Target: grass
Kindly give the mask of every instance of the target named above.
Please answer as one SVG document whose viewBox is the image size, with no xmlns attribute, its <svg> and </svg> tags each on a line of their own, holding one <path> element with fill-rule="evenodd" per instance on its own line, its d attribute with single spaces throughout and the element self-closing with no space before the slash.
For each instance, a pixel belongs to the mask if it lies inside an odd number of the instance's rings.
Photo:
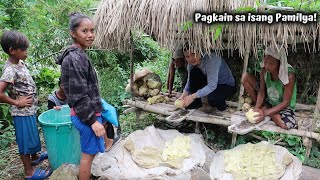
<svg viewBox="0 0 320 180">
<path fill-rule="evenodd" d="M 16 144 L 12 144 L 8 149 L 1 149 L 0 152 L 0 180 L 6 180 L 23 179 L 24 172 L 23 170 L 23 166 L 18 153 L 18 149 Z"/>
</svg>

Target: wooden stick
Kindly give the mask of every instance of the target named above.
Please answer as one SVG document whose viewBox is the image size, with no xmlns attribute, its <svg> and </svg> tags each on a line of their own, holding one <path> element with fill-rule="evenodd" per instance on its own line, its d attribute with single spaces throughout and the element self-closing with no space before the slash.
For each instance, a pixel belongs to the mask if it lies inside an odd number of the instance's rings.
<svg viewBox="0 0 320 180">
<path fill-rule="evenodd" d="M 258 130 L 262 130 L 274 132 L 286 134 L 296 135 L 297 136 L 304 137 L 308 137 L 313 139 L 317 139 L 315 140 L 320 141 L 320 134 L 318 133 L 308 131 L 304 131 L 295 129 L 286 130 L 274 125 L 266 124 L 263 125 L 259 127 L 262 128 Z"/>
<path fill-rule="evenodd" d="M 251 41 L 251 37 L 250 35 L 248 42 L 245 44 L 247 45 L 244 59 L 244 62 L 242 74 L 246 73 L 247 72 L 248 62 L 251 46 L 250 45 L 252 44 L 248 43 Z M 242 95 L 243 97 L 244 91 L 244 86 L 240 83 L 240 90 L 238 99 L 239 100 Z M 241 105 L 239 101 L 238 100 L 237 108 L 239 110 L 241 109 Z M 240 82 L 242 81 L 240 79 Z"/>
<path fill-rule="evenodd" d="M 200 111 L 196 111 L 186 118 L 186 120 L 191 120 L 197 122 L 202 122 L 206 123 L 217 124 L 227 126 L 231 124 L 229 119 L 226 118 L 221 116 L 211 115 L 198 112 Z M 133 106 L 137 107 L 150 112 L 159 114 L 168 115 L 168 116 L 172 114 L 171 110 L 170 112 L 170 106 L 172 110 L 173 109 L 176 108 L 172 105 L 167 105 L 166 104 L 167 108 L 159 108 L 159 106 L 154 105 L 150 105 L 143 101 L 135 101 L 127 100 L 126 103 Z"/>
<path fill-rule="evenodd" d="M 135 96 L 134 98 L 133 82 L 133 76 L 134 72 L 133 70 L 134 64 L 133 60 L 134 46 L 132 34 L 132 31 L 130 31 L 130 44 L 131 48 L 130 53 L 130 87 L 131 95 L 131 99 L 134 100 Z"/>
<path fill-rule="evenodd" d="M 308 105 L 297 103 L 296 104 L 296 110 L 301 110 L 310 111 L 314 111 L 315 109 L 315 105 Z M 237 107 L 238 105 L 238 103 L 236 102 L 230 101 L 226 101 L 227 105 L 231 107 Z M 173 92 L 172 95 L 173 93 L 176 94 L 181 95 L 181 93 L 177 92 Z"/>
<path fill-rule="evenodd" d="M 127 114 L 138 110 L 139 109 L 135 107 L 131 107 L 123 111 L 123 114 Z"/>
<path fill-rule="evenodd" d="M 268 141 L 268 140 L 262 137 L 252 133 L 250 133 L 250 137 L 251 136 L 261 141 Z M 278 144 L 282 146 L 286 146 L 288 144 L 284 142 L 277 142 L 273 144 Z"/>
<path fill-rule="evenodd" d="M 311 129 L 309 130 L 313 131 L 317 131 L 319 130 L 317 126 L 319 119 L 320 115 L 319 110 L 320 112 L 320 88 L 319 86 L 317 97 L 316 108 L 314 110 L 314 116 L 313 116 L 314 118 L 312 122 Z M 312 145 L 313 144 L 312 140 L 310 140 L 306 147 L 306 157 L 309 157 L 311 151 Z"/>
<path fill-rule="evenodd" d="M 237 137 L 237 133 L 232 133 L 232 139 L 230 148 L 236 147 L 235 146 Z"/>
<path fill-rule="evenodd" d="M 200 127 L 198 126 L 200 126 L 199 122 L 196 122 L 195 132 L 196 134 L 200 134 Z"/>
<path fill-rule="evenodd" d="M 316 107 L 314 111 L 314 117 L 311 128 L 312 131 L 317 130 L 318 130 L 317 124 L 319 124 L 316 122 L 320 121 L 319 119 L 320 117 L 320 88 L 319 86 L 317 97 Z"/>
<path fill-rule="evenodd" d="M 167 115 L 171 115 L 171 112 L 168 111 L 168 109 L 162 108 L 160 108 L 154 105 L 150 105 L 146 103 L 148 102 L 141 101 L 135 100 L 137 101 L 127 100 L 126 99 L 126 103 L 130 105 L 135 107 L 140 108 L 147 111 L 159 114 Z"/>
</svg>

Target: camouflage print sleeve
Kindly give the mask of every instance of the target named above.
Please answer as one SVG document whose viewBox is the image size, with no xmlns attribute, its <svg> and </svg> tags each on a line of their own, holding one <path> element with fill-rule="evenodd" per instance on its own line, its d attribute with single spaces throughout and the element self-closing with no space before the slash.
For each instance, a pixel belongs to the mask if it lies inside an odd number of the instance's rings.
<svg viewBox="0 0 320 180">
<path fill-rule="evenodd" d="M 13 69 L 9 67 L 5 69 L 4 69 L 3 73 L 0 79 L 0 81 L 7 82 L 13 84 L 14 84 L 14 81 L 16 73 L 15 73 L 14 69 Z"/>
</svg>

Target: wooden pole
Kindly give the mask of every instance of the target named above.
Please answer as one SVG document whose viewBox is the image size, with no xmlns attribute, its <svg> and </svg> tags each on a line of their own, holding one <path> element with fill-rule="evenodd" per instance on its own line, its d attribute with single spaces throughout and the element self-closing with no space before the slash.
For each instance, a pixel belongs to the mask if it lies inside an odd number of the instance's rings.
<svg viewBox="0 0 320 180">
<path fill-rule="evenodd" d="M 320 85 L 319 87 L 317 96 L 317 100 L 314 112 L 314 116 L 313 116 L 314 118 L 312 122 L 312 124 L 310 128 L 310 131 L 313 132 L 319 132 L 319 127 L 318 127 L 320 123 L 320 119 L 319 121 L 320 115 Z M 305 144 L 306 148 L 306 157 L 309 157 L 311 151 L 312 145 L 313 144 L 312 140 L 307 139 L 304 141 L 309 142 Z"/>
<path fill-rule="evenodd" d="M 279 127 L 275 125 L 267 124 L 265 124 L 259 127 L 261 128 L 257 130 L 261 130 L 274 132 L 286 134 L 289 134 L 298 136 L 302 137 L 306 137 L 314 139 L 318 141 L 320 141 L 320 134 L 318 133 L 308 131 L 304 131 L 295 129 L 286 130 Z"/>
<path fill-rule="evenodd" d="M 242 75 L 247 72 L 248 65 L 248 61 L 250 53 L 250 47 L 251 46 L 247 45 L 244 59 L 244 63 L 243 68 Z M 241 78 L 240 81 L 240 88 L 238 100 L 238 104 L 237 109 L 240 110 L 242 105 L 241 104 L 239 100 L 244 93 L 244 87 L 241 82 Z"/>
<path fill-rule="evenodd" d="M 311 129 L 312 131 L 319 132 L 320 122 L 320 118 L 319 120 L 320 116 L 320 85 L 319 87 L 317 96 L 317 100 L 314 112 L 314 118 Z"/>
<path fill-rule="evenodd" d="M 246 41 L 246 49 L 245 53 L 244 62 L 243 68 L 242 75 L 247 72 L 248 62 L 249 57 L 251 48 L 251 37 L 250 35 L 248 41 Z M 242 106 L 241 102 L 239 101 L 242 96 L 244 93 L 244 87 L 241 82 L 241 78 L 240 80 L 240 88 L 238 100 L 238 104 L 237 109 L 240 110 Z M 236 133 L 232 133 L 232 137 L 231 146 L 232 149 L 235 145 L 237 137 L 237 134 Z"/>
<path fill-rule="evenodd" d="M 131 46 L 130 53 L 130 83 L 131 99 L 133 100 L 135 99 L 134 95 L 133 86 L 133 78 L 134 70 L 133 72 L 134 66 L 133 57 L 134 53 L 134 49 L 133 36 L 131 30 L 130 33 L 130 48 Z"/>
</svg>

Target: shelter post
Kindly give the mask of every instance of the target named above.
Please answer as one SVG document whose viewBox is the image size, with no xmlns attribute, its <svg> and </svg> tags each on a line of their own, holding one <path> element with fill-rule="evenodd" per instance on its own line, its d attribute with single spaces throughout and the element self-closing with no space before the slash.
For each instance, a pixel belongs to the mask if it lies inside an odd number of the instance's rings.
<svg viewBox="0 0 320 180">
<path fill-rule="evenodd" d="M 131 99 L 134 100 L 135 100 L 133 88 L 133 76 L 134 72 L 133 70 L 134 64 L 133 59 L 134 47 L 133 38 L 132 31 L 130 31 L 130 85 Z"/>
</svg>

